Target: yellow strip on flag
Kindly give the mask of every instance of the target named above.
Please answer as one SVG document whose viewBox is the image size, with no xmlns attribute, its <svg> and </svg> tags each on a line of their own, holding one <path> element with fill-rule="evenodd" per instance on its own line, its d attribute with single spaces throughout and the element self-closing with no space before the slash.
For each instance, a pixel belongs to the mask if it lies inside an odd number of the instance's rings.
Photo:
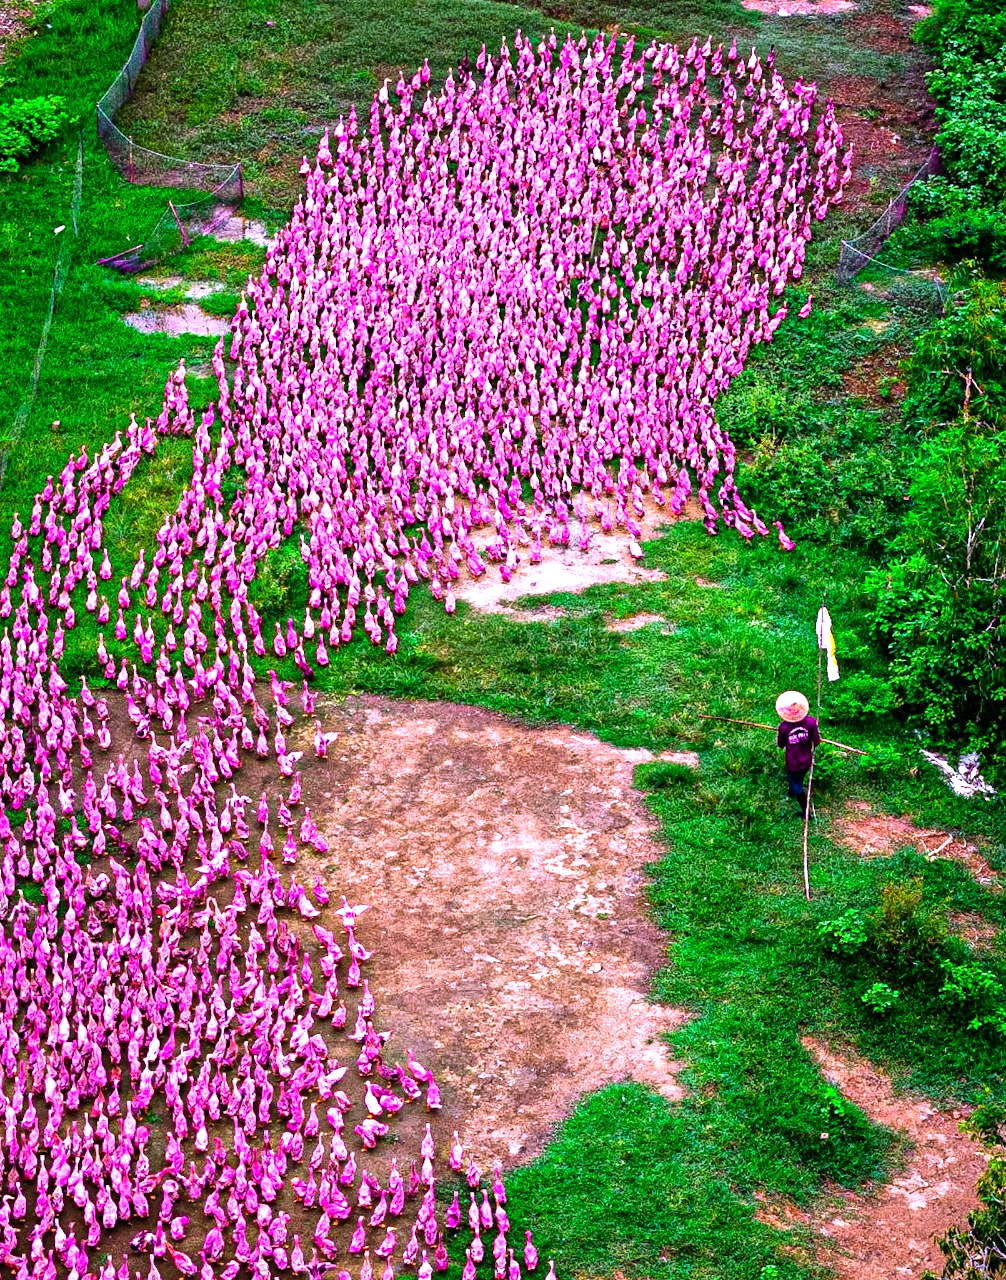
<svg viewBox="0 0 1006 1280">
<path fill-rule="evenodd" d="M 830 682 L 839 680 L 839 670 L 836 655 L 836 647 L 832 627 L 832 621 L 828 609 L 822 606 L 817 616 L 816 631 L 819 647 L 827 653 L 827 677 Z"/>
</svg>

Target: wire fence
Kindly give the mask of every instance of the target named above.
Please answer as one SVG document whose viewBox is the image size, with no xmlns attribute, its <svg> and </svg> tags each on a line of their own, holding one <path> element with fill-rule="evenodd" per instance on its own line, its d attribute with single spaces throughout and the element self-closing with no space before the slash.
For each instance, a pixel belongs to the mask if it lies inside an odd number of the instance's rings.
<svg viewBox="0 0 1006 1280">
<path fill-rule="evenodd" d="M 20 439 L 34 406 L 57 303 L 63 291 L 78 236 L 78 224 L 82 198 L 84 149 L 82 132 L 78 142 L 78 149 L 70 208 L 71 235 L 68 231 L 61 242 L 55 265 L 48 307 L 34 361 L 28 390 L 18 409 L 9 431 L 0 436 L 0 487 L 3 483 L 12 451 Z"/>
<path fill-rule="evenodd" d="M 877 256 L 894 230 L 903 220 L 906 212 L 908 193 L 917 182 L 924 181 L 937 172 L 939 167 L 939 150 L 934 147 L 926 161 L 903 189 L 889 203 L 884 212 L 866 231 L 850 242 L 843 239 L 837 275 L 840 283 L 847 284 L 867 265 L 874 264 L 892 271 L 902 270 L 878 260 Z"/>
<path fill-rule="evenodd" d="M 226 182 L 220 192 L 211 192 L 196 200 L 183 203 L 168 201 L 168 207 L 142 243 L 130 246 L 121 252 L 98 260 L 98 264 L 112 267 L 125 273 L 133 273 L 160 261 L 186 247 L 200 235 L 212 235 L 234 217 L 233 201 L 229 201 Z"/>
<path fill-rule="evenodd" d="M 169 7 L 169 0 L 154 0 L 144 17 L 127 62 L 96 105 L 97 133 L 117 171 L 130 183 L 187 189 L 204 192 L 200 199 L 169 200 L 167 209 L 143 241 L 100 262 L 130 273 L 163 259 L 198 236 L 211 233 L 230 218 L 244 196 L 241 164 L 218 164 L 198 162 L 169 156 L 135 144 L 114 122 L 114 116 L 131 96 L 141 71 L 158 36 Z"/>
</svg>

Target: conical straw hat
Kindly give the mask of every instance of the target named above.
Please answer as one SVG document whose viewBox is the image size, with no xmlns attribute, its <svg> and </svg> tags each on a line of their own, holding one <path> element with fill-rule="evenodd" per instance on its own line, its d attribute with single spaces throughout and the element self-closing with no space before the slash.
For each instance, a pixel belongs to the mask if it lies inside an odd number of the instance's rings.
<svg viewBox="0 0 1006 1280">
<path fill-rule="evenodd" d="M 797 723 L 809 714 L 809 703 L 805 695 L 797 691 L 791 690 L 781 693 L 775 703 L 776 712 L 782 720 L 791 723 Z"/>
</svg>

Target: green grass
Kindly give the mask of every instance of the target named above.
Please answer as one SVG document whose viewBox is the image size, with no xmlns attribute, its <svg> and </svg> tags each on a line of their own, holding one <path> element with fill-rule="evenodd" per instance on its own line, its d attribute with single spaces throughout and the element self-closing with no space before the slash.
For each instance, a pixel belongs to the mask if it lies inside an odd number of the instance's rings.
<svg viewBox="0 0 1006 1280">
<path fill-rule="evenodd" d="M 0 502 L 0 519 L 16 507 L 24 512 L 47 474 L 62 467 L 70 450 L 100 445 L 135 414 L 156 413 L 167 374 L 182 354 L 199 360 L 213 349 L 210 340 L 143 337 L 122 323 L 121 313 L 137 305 L 138 286 L 94 265 L 96 260 L 141 239 L 164 210 L 165 193 L 127 185 L 116 175 L 94 133 L 94 103 L 123 63 L 137 31 L 135 6 L 103 0 L 59 0 L 49 9 L 48 22 L 5 72 L 2 99 L 60 92 L 83 129 L 85 143 L 80 231 L 64 292 L 58 304 L 34 410 L 11 461 Z M 67 223 L 79 130 L 73 129 L 15 176 L 0 179 L 0 434 L 7 433 L 26 392 L 46 312 L 59 245 L 71 228 L 55 235 L 55 227 Z"/>
<path fill-rule="evenodd" d="M 808 323 L 788 322 L 774 346 L 758 353 L 719 411 L 748 453 L 744 481 L 767 515 L 784 517 L 801 545 L 790 555 L 682 524 L 647 549 L 666 581 L 551 597 L 567 616 L 526 626 L 460 608 L 452 620 L 419 591 L 399 624 L 400 650 L 392 660 L 361 637 L 336 652 L 318 683 L 335 695 L 357 691 L 478 703 L 539 723 L 568 722 L 622 746 L 693 747 L 701 756 L 698 774 L 653 763 L 637 773 L 665 837 L 666 853 L 652 870 L 650 901 L 669 939 L 668 966 L 655 977 L 654 996 L 693 1010 L 672 1049 L 687 1062 L 688 1097 L 677 1107 L 636 1086 L 614 1086 L 584 1100 L 541 1157 L 510 1180 L 514 1229 L 533 1223 L 540 1249 L 567 1273 L 754 1279 L 812 1273 L 803 1237 L 778 1233 L 753 1219 L 754 1192 L 812 1203 L 829 1185 L 860 1186 L 898 1160 L 898 1146 L 827 1086 L 799 1041 L 808 1032 L 854 1043 L 905 1081 L 938 1097 L 973 1098 L 983 1086 L 1004 1094 L 1002 1044 L 957 1025 L 924 988 L 907 989 L 890 1016 L 870 1015 L 859 997 L 875 976 L 866 965 L 838 961 L 820 947 L 817 922 L 875 903 L 884 879 L 922 876 L 928 898 L 1003 924 L 1004 905 L 957 868 L 906 853 L 866 863 L 837 841 L 833 820 L 856 798 L 985 840 L 990 861 L 1004 867 L 1001 805 L 965 804 L 946 790 L 895 718 L 828 715 L 829 736 L 893 749 L 893 764 L 879 777 L 839 754 L 823 756 L 818 822 L 811 835 L 814 902 L 802 898 L 798 820 L 786 799 L 772 736 L 700 719 L 701 712 L 770 721 L 774 696 L 782 687 L 812 687 L 817 666 L 811 622 L 827 584 L 844 677 L 882 678 L 863 578 L 897 522 L 900 471 L 911 459 L 896 416 L 850 403 L 840 376 L 853 362 L 913 336 L 927 319 L 917 307 L 830 286 L 840 236 L 868 219 L 841 211 L 812 248 L 810 277 L 821 308 Z M 178 0 L 125 122 L 142 142 L 202 158 L 247 160 L 251 188 L 265 209 L 283 215 L 296 193 L 296 166 L 324 124 L 384 79 L 429 57 L 435 73 L 520 26 L 535 34 L 553 22 L 689 38 L 709 31 L 777 47 L 779 70 L 832 81 L 849 71 L 878 79 L 903 74 L 906 59 L 872 51 L 842 19 L 763 21 L 729 0 L 541 7 L 417 0 L 387 9 L 315 0 Z M 80 243 L 56 320 L 35 411 L 0 498 L 0 558 L 7 551 L 6 521 L 82 443 L 98 445 L 135 413 L 156 414 L 165 376 L 181 355 L 205 361 L 212 341 L 139 336 L 120 322 L 146 290 L 91 264 L 143 235 L 163 209 L 164 194 L 122 184 L 97 146 L 90 124 L 93 103 L 123 62 L 137 26 L 131 2 L 56 0 L 51 22 L 7 71 L 3 97 L 60 92 L 87 126 Z M 65 221 L 77 140 L 69 136 L 13 179 L 0 179 L 0 387 L 7 426 L 28 383 L 59 245 L 52 228 Z M 116 575 L 124 574 L 191 473 L 186 442 L 165 440 L 106 517 Z M 226 308 L 262 251 L 202 241 L 167 265 L 172 273 L 224 282 Z M 264 565 L 254 589 L 269 618 L 302 611 L 306 590 L 295 538 Z M 638 611 L 663 613 L 674 626 L 615 636 L 603 622 Z M 94 628 L 86 617 L 67 641 L 66 670 L 88 668 Z M 881 340 L 864 322 L 890 314 L 897 328 Z M 206 379 L 190 383 L 197 406 L 213 391 Z M 1004 972 L 1002 945 L 989 963 Z"/>
<path fill-rule="evenodd" d="M 893 717 L 836 720 L 823 704 L 827 736 L 894 748 L 896 762 L 879 778 L 837 751 L 822 751 L 817 822 L 811 834 L 812 903 L 803 898 L 799 821 L 785 790 L 772 735 L 699 719 L 702 712 L 771 721 L 773 696 L 783 687 L 813 688 L 817 666 L 812 623 L 825 582 L 838 633 L 844 678 L 880 668 L 869 642 L 862 555 L 804 545 L 790 555 L 708 538 L 699 525 L 683 524 L 647 546 L 647 563 L 664 569 L 668 581 L 541 598 L 569 610 L 565 618 L 523 626 L 465 609 L 450 620 L 424 596 L 413 600 L 400 624 L 401 648 L 393 660 L 361 638 L 338 651 L 318 682 L 335 693 L 371 692 L 479 703 L 538 722 L 562 719 L 624 746 L 695 748 L 702 762 L 697 772 L 657 763 L 639 766 L 636 777 L 661 825 L 667 852 L 652 869 L 650 902 L 670 941 L 668 966 L 654 977 L 654 998 L 693 1010 L 694 1018 L 672 1037 L 673 1053 L 685 1060 L 688 1097 L 675 1108 L 635 1087 L 613 1087 L 583 1102 L 541 1158 L 512 1178 L 513 1221 L 534 1223 L 539 1246 L 579 1273 L 758 1277 L 771 1264 L 787 1277 L 805 1273 L 772 1231 L 751 1220 L 754 1193 L 811 1204 L 829 1185 L 852 1186 L 880 1177 L 900 1148 L 825 1082 L 800 1042 L 807 1033 L 856 1046 L 890 1070 L 898 1082 L 942 1099 L 974 1099 L 983 1088 L 1006 1095 L 1003 1043 L 992 1034 L 970 1032 L 925 991 L 904 985 L 898 1008 L 883 1018 L 869 1013 L 859 996 L 879 975 L 837 961 L 822 948 L 815 926 L 853 907 L 870 909 L 886 881 L 923 877 L 928 898 L 1006 926 L 1006 905 L 958 867 L 907 852 L 867 862 L 839 842 L 834 825 L 853 798 L 984 839 L 992 861 L 1005 868 L 1000 806 L 961 802 L 945 788 Z M 675 625 L 616 636 L 604 629 L 605 616 L 638 610 L 662 612 Z M 271 587 L 297 594 L 297 574 L 278 572 Z M 1002 949 L 989 962 L 1002 979 L 1006 974 Z"/>
<path fill-rule="evenodd" d="M 898 75 L 921 58 L 880 52 L 856 37 L 842 17 L 766 19 L 731 0 L 634 0 L 620 5 L 591 0 L 524 5 L 477 0 L 401 0 L 380 7 L 358 0 L 337 4 L 331 0 L 176 0 L 134 97 L 120 115 L 120 126 L 142 144 L 200 160 L 243 160 L 248 190 L 270 210 L 287 209 L 299 190 L 298 166 L 303 153 L 312 153 L 322 129 L 355 104 L 364 108 L 383 79 L 411 73 L 427 58 L 436 80 L 467 54 L 474 58 L 484 42 L 491 52 L 518 27 L 536 40 L 552 26 L 557 33 L 604 30 L 631 31 L 644 40 L 738 39 L 740 47 L 776 48 L 778 69 L 790 79 L 815 79 L 824 95 L 854 66 L 856 75 L 879 82 Z M 880 0 L 868 0 L 866 11 L 880 6 Z"/>
</svg>

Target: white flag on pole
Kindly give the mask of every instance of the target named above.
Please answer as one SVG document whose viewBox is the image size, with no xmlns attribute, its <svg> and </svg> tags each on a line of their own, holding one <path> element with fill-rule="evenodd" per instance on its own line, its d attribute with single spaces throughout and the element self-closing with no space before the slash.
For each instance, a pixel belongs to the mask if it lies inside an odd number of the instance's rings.
<svg viewBox="0 0 1006 1280">
<path fill-rule="evenodd" d="M 839 679 L 839 670 L 836 655 L 836 649 L 832 626 L 832 621 L 828 609 L 822 606 L 817 616 L 816 631 L 819 647 L 826 653 L 827 665 L 827 677 L 830 683 Z"/>
</svg>

